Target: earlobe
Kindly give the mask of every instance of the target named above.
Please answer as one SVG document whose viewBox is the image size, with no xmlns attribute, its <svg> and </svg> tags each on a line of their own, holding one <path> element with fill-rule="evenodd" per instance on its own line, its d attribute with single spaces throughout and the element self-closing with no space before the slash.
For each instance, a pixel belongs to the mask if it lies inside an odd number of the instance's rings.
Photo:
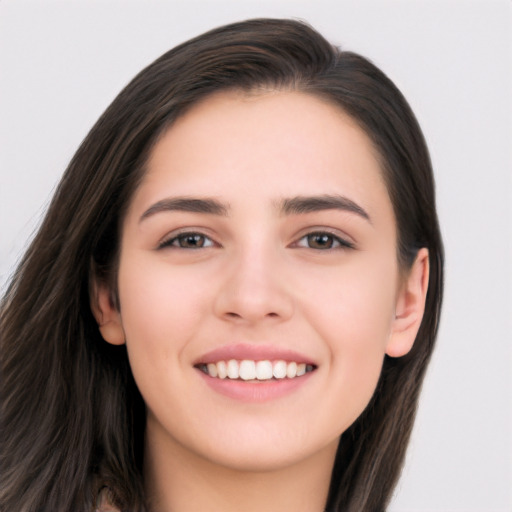
<svg viewBox="0 0 512 512">
<path fill-rule="evenodd" d="M 101 334 L 104 340 L 113 345 L 121 345 L 125 343 L 125 337 L 120 313 L 113 303 L 109 289 L 105 284 L 94 281 L 91 291 L 91 309 L 98 325 Z"/>
<path fill-rule="evenodd" d="M 427 248 L 423 248 L 419 250 L 415 260 L 405 280 L 397 298 L 395 316 L 389 341 L 386 347 L 386 354 L 392 357 L 400 357 L 406 354 L 411 350 L 423 318 L 425 307 L 429 278 L 429 254 Z"/>
</svg>

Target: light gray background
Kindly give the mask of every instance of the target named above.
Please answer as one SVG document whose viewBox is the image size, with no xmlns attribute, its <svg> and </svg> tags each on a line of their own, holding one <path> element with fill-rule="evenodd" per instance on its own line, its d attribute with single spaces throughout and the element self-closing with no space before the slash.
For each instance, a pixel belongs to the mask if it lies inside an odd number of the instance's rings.
<svg viewBox="0 0 512 512">
<path fill-rule="evenodd" d="M 332 41 L 369 57 L 399 85 L 417 114 L 430 147 L 437 180 L 440 219 L 446 247 L 446 297 L 437 350 L 427 378 L 407 462 L 391 512 L 483 512 L 512 511 L 512 269 L 512 3 L 508 1 L 286 1 L 102 1 L 0 0 L 0 283 L 4 285 L 46 205 L 55 184 L 78 145 L 103 110 L 135 73 L 173 45 L 212 27 L 231 21 L 260 16 L 305 18 Z"/>
</svg>

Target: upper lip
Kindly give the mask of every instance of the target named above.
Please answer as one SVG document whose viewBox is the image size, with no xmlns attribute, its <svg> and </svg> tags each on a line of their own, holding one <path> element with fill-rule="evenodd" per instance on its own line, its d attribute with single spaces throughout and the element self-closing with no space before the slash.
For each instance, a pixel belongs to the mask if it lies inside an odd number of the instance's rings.
<svg viewBox="0 0 512 512">
<path fill-rule="evenodd" d="M 253 361 L 268 360 L 272 361 L 279 360 L 283 360 L 289 362 L 293 362 L 309 364 L 316 366 L 315 362 L 310 358 L 300 353 L 293 350 L 278 347 L 271 345 L 256 345 L 239 343 L 235 344 L 225 345 L 214 349 L 202 355 L 196 360 L 194 364 L 204 364 L 215 363 L 219 361 L 227 361 L 232 359 L 239 360 L 255 360 Z"/>
</svg>

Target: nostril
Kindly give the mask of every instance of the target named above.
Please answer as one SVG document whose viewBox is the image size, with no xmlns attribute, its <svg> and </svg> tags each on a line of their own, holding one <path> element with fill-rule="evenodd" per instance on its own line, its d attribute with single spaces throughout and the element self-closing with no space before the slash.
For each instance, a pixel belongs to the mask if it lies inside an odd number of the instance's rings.
<svg viewBox="0 0 512 512">
<path fill-rule="evenodd" d="M 232 319 L 239 319 L 243 318 L 243 315 L 233 312 L 225 312 L 225 317 Z M 270 312 L 265 315 L 268 318 L 277 318 L 281 315 L 275 312 Z"/>
</svg>

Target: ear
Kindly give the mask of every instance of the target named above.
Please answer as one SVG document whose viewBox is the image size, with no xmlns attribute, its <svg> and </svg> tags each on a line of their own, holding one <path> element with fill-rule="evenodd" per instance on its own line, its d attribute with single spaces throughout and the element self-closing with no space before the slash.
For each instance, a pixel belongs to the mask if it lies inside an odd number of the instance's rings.
<svg viewBox="0 0 512 512">
<path fill-rule="evenodd" d="M 391 335 L 386 348 L 386 354 L 392 357 L 400 357 L 408 353 L 412 348 L 422 320 L 424 312 L 429 279 L 429 254 L 426 248 L 420 249 L 412 266 L 402 285 L 397 298 L 396 306 Z"/>
<path fill-rule="evenodd" d="M 110 290 L 104 283 L 100 283 L 95 279 L 91 287 L 91 309 L 98 325 L 102 336 L 105 341 L 114 345 L 121 345 L 125 343 L 125 336 L 121 319 L 121 315 L 113 302 Z"/>
</svg>

